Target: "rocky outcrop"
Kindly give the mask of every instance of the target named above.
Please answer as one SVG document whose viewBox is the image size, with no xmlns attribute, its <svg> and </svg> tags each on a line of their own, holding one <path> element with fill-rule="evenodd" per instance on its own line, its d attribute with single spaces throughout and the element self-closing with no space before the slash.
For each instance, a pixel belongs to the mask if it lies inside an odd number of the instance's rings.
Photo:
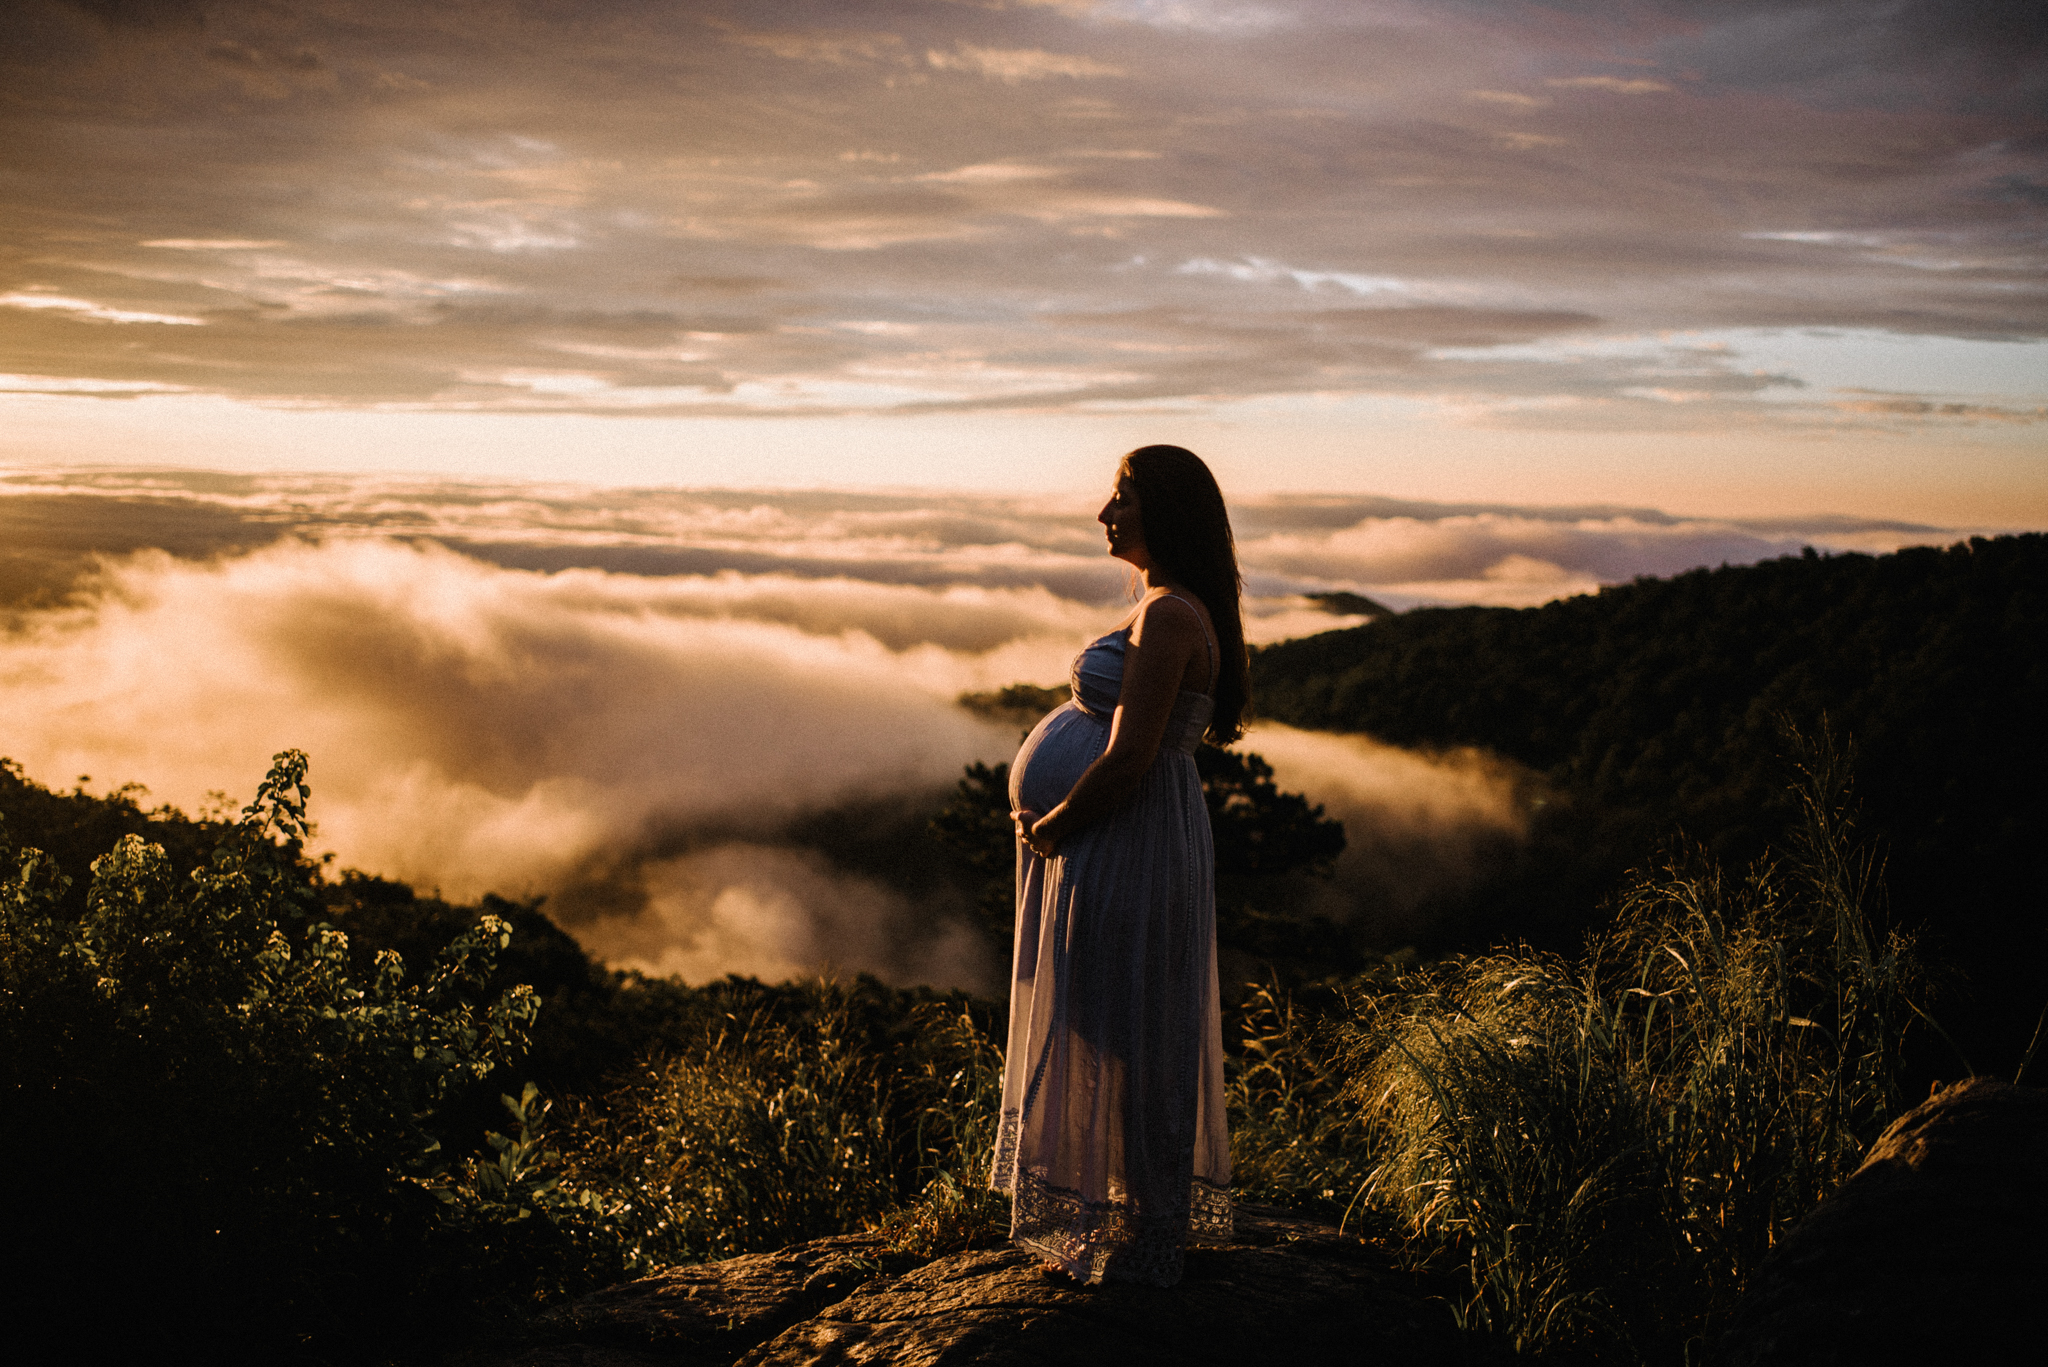
<svg viewBox="0 0 2048 1367">
<path fill-rule="evenodd" d="M 672 1367 L 725 1367 L 746 1352 L 876 1280 L 917 1267 L 923 1260 L 890 1253 L 879 1238 L 857 1235 L 823 1239 L 771 1253 L 745 1255 L 709 1264 L 683 1267 L 593 1293 L 543 1317 L 534 1331 L 542 1343 L 525 1351 L 482 1359 L 522 1367 L 614 1367 L 657 1363 Z"/>
<path fill-rule="evenodd" d="M 783 1367 L 795 1364 L 889 1364 L 893 1367 L 1085 1367 L 1089 1364 L 1318 1364 L 1347 1359 L 1419 1367 L 1492 1361 L 1482 1342 L 1455 1329 L 1449 1310 L 1375 1245 L 1317 1223 L 1254 1207 L 1240 1209 L 1238 1238 L 1230 1247 L 1189 1250 L 1184 1279 L 1170 1290 L 1115 1283 L 1090 1288 L 1040 1271 L 1033 1259 L 1007 1246 L 971 1250 L 923 1263 L 889 1252 L 873 1237 L 847 1236 L 670 1272 L 596 1293 L 548 1316 L 530 1347 L 469 1359 L 480 1367 Z"/>
<path fill-rule="evenodd" d="M 1788 1232 L 1755 1274 L 1718 1349 L 1721 1367 L 1824 1367 L 1894 1363 L 2039 1361 L 2041 1303 L 2048 1290 L 2048 1092 L 1978 1077 L 1949 1087 L 1892 1123 L 1844 1185 Z"/>
</svg>

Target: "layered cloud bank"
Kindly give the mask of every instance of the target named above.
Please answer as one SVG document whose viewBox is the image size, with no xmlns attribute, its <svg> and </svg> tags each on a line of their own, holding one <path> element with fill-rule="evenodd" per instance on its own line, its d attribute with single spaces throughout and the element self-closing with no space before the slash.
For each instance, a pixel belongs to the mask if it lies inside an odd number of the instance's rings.
<svg viewBox="0 0 2048 1367">
<path fill-rule="evenodd" d="M 862 629 L 893 649 L 924 639 L 978 652 L 1039 627 L 1085 633 L 1097 608 L 1119 601 L 1127 586 L 1123 567 L 1107 558 L 1093 501 L 913 492 L 594 488 L 570 484 L 456 482 L 106 469 L 0 472 L 0 527 L 46 562 L 70 556 L 81 571 L 87 552 L 159 547 L 190 557 L 261 545 L 280 537 L 441 545 L 507 569 L 587 569 L 670 579 L 668 611 L 781 622 L 811 630 Z M 1233 500 L 1232 515 L 1247 585 L 1253 642 L 1304 634 L 1336 625 L 1301 595 L 1340 591 L 1364 594 L 1397 609 L 1424 604 L 1528 605 L 1649 574 L 1819 550 L 1887 551 L 1908 544 L 1940 544 L 1976 530 L 1872 518 L 1720 519 L 1676 516 L 1648 507 L 1435 503 L 1355 495 L 1288 495 Z M 942 590 L 937 598 L 891 597 L 871 591 L 881 585 Z"/>
<path fill-rule="evenodd" d="M 296 745 L 314 755 L 320 842 L 350 863 L 469 899 L 486 892 L 562 895 L 573 909 L 580 889 L 635 892 L 640 865 L 707 841 L 773 840 L 794 815 L 876 791 L 941 790 L 973 758 L 1000 758 L 1013 737 L 953 705 L 959 691 L 1057 667 L 1058 649 L 1028 631 L 995 651 L 954 651 L 930 641 L 893 651 L 857 628 L 814 630 L 748 617 L 711 617 L 664 581 L 573 570 L 554 575 L 502 570 L 433 547 L 289 542 L 211 567 L 144 556 L 111 571 L 91 605 L 42 615 L 0 649 L 0 685 L 9 700 L 5 748 L 33 774 L 145 780 L 157 798 L 195 808 L 210 790 L 248 791 L 274 751 Z M 711 897 L 706 931 L 721 948 L 688 962 L 702 972 L 803 967 L 812 951 L 764 919 L 778 915 L 765 893 L 743 914 Z M 899 976 L 919 966 L 888 957 L 886 927 L 865 937 L 830 936 L 843 966 Z M 806 915 L 833 906 L 816 870 L 798 870 Z M 877 587 L 873 594 L 931 598 L 944 630 L 943 593 Z M 907 910 L 868 898 L 881 923 Z M 665 888 L 687 870 L 661 864 Z"/>
<path fill-rule="evenodd" d="M 1492 872 L 1492 862 L 1522 839 L 1542 788 L 1533 776 L 1511 764 L 1471 749 L 1425 754 L 1381 744 L 1366 736 L 1313 733 L 1265 722 L 1253 726 L 1243 745 L 1266 757 L 1283 789 L 1306 792 L 1345 826 L 1347 841 L 1319 910 L 1337 920 L 1361 923 L 1369 942 L 1388 950 L 1421 938 L 1430 903 L 1466 892 Z"/>
<path fill-rule="evenodd" d="M 861 874 L 804 825 L 881 807 L 921 822 L 970 760 L 1006 760 L 1018 736 L 957 706 L 960 693 L 1061 680 L 1078 645 L 1116 622 L 1126 587 L 1086 510 L 966 497 L 285 481 L 111 471 L 0 478 L 0 524 L 20 553 L 73 571 L 22 590 L 0 640 L 0 750 L 43 782 L 146 783 L 155 800 L 200 810 L 218 790 L 245 797 L 274 752 L 294 745 L 313 755 L 319 842 L 342 862 L 457 897 L 541 895 L 593 951 L 616 963 L 698 979 L 736 971 L 778 977 L 827 965 L 902 980 L 985 986 L 994 966 L 958 919 L 957 895 Z M 1361 621 L 1356 600 L 1521 603 L 1710 557 L 1753 560 L 1825 531 L 1839 543 L 1885 545 L 1928 537 L 1891 524 L 1839 523 L 1796 529 L 1687 522 L 1647 510 L 1462 508 L 1342 497 L 1243 503 L 1238 512 L 1255 642 Z M 1260 727 L 1248 743 L 1272 759 L 1283 785 L 1326 804 L 1352 835 L 1325 908 L 1400 943 L 1417 908 L 1470 878 L 1483 851 L 1520 835 L 1527 799 L 1522 779 L 1480 755 L 1418 756 L 1368 741 Z"/>
</svg>

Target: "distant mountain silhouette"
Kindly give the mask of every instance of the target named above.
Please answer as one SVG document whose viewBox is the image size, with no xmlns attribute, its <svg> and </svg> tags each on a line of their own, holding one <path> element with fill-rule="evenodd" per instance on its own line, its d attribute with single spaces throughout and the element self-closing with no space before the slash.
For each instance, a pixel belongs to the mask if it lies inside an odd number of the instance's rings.
<svg viewBox="0 0 2048 1367">
<path fill-rule="evenodd" d="M 119 556 L 150 547 L 181 558 L 200 559 L 248 551 L 275 541 L 286 531 L 283 518 L 173 498 L 111 497 L 76 494 L 12 493 L 0 499 L 0 621 L 16 613 L 56 606 L 66 601 L 103 556 Z"/>
<path fill-rule="evenodd" d="M 1336 591 L 1303 595 L 1324 611 L 1340 616 L 1354 616 L 1383 617 L 1393 615 L 1393 610 L 1371 598 L 1351 592 Z"/>
</svg>

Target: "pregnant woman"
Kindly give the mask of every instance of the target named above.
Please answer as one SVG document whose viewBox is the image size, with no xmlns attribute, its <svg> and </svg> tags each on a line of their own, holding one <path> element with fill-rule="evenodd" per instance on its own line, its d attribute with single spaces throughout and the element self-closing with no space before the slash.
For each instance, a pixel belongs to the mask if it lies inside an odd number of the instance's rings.
<svg viewBox="0 0 2048 1367">
<path fill-rule="evenodd" d="M 1125 456 L 1103 512 L 1110 552 L 1140 573 L 1143 595 L 1123 624 L 1086 646 L 1072 668 L 1072 699 L 1043 719 L 1025 740 L 1012 768 L 1011 801 L 1019 834 L 1015 954 L 1001 1121 L 992 1184 L 1013 1198 L 1012 1239 L 1053 1269 L 1091 1283 L 1110 1278 L 1170 1286 L 1179 1279 L 1186 1244 L 1228 1240 L 1231 1215 L 1215 942 L 1213 838 L 1193 754 L 1205 734 L 1221 745 L 1237 739 L 1249 695 L 1240 607 L 1241 583 L 1223 496 L 1204 462 L 1179 446 L 1146 446 Z"/>
</svg>

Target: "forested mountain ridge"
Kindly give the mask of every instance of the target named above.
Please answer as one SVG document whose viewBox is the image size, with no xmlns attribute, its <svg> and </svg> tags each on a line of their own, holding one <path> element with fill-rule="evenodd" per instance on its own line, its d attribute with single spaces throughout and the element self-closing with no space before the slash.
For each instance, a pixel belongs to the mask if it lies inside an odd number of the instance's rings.
<svg viewBox="0 0 2048 1367">
<path fill-rule="evenodd" d="M 1853 742 L 1866 825 L 1885 840 L 1894 913 L 1929 927 L 1935 947 L 1962 961 L 1973 982 L 1970 1036 L 1994 1055 L 2021 1048 L 2048 991 L 2041 848 L 2048 821 L 2041 777 L 2048 766 L 2048 537 L 2033 533 L 1881 555 L 1814 555 L 1633 582 L 1530 609 L 1430 608 L 1258 650 L 1252 664 L 1258 714 L 1299 727 L 1359 731 L 1409 747 L 1479 746 L 1537 769 L 1557 792 L 1536 822 L 1529 860 L 1489 891 L 1490 905 L 1463 909 L 1468 930 L 1569 934 L 1565 919 L 1676 830 L 1737 861 L 1757 855 L 1783 824 L 1782 723 L 1829 728 Z"/>
</svg>

